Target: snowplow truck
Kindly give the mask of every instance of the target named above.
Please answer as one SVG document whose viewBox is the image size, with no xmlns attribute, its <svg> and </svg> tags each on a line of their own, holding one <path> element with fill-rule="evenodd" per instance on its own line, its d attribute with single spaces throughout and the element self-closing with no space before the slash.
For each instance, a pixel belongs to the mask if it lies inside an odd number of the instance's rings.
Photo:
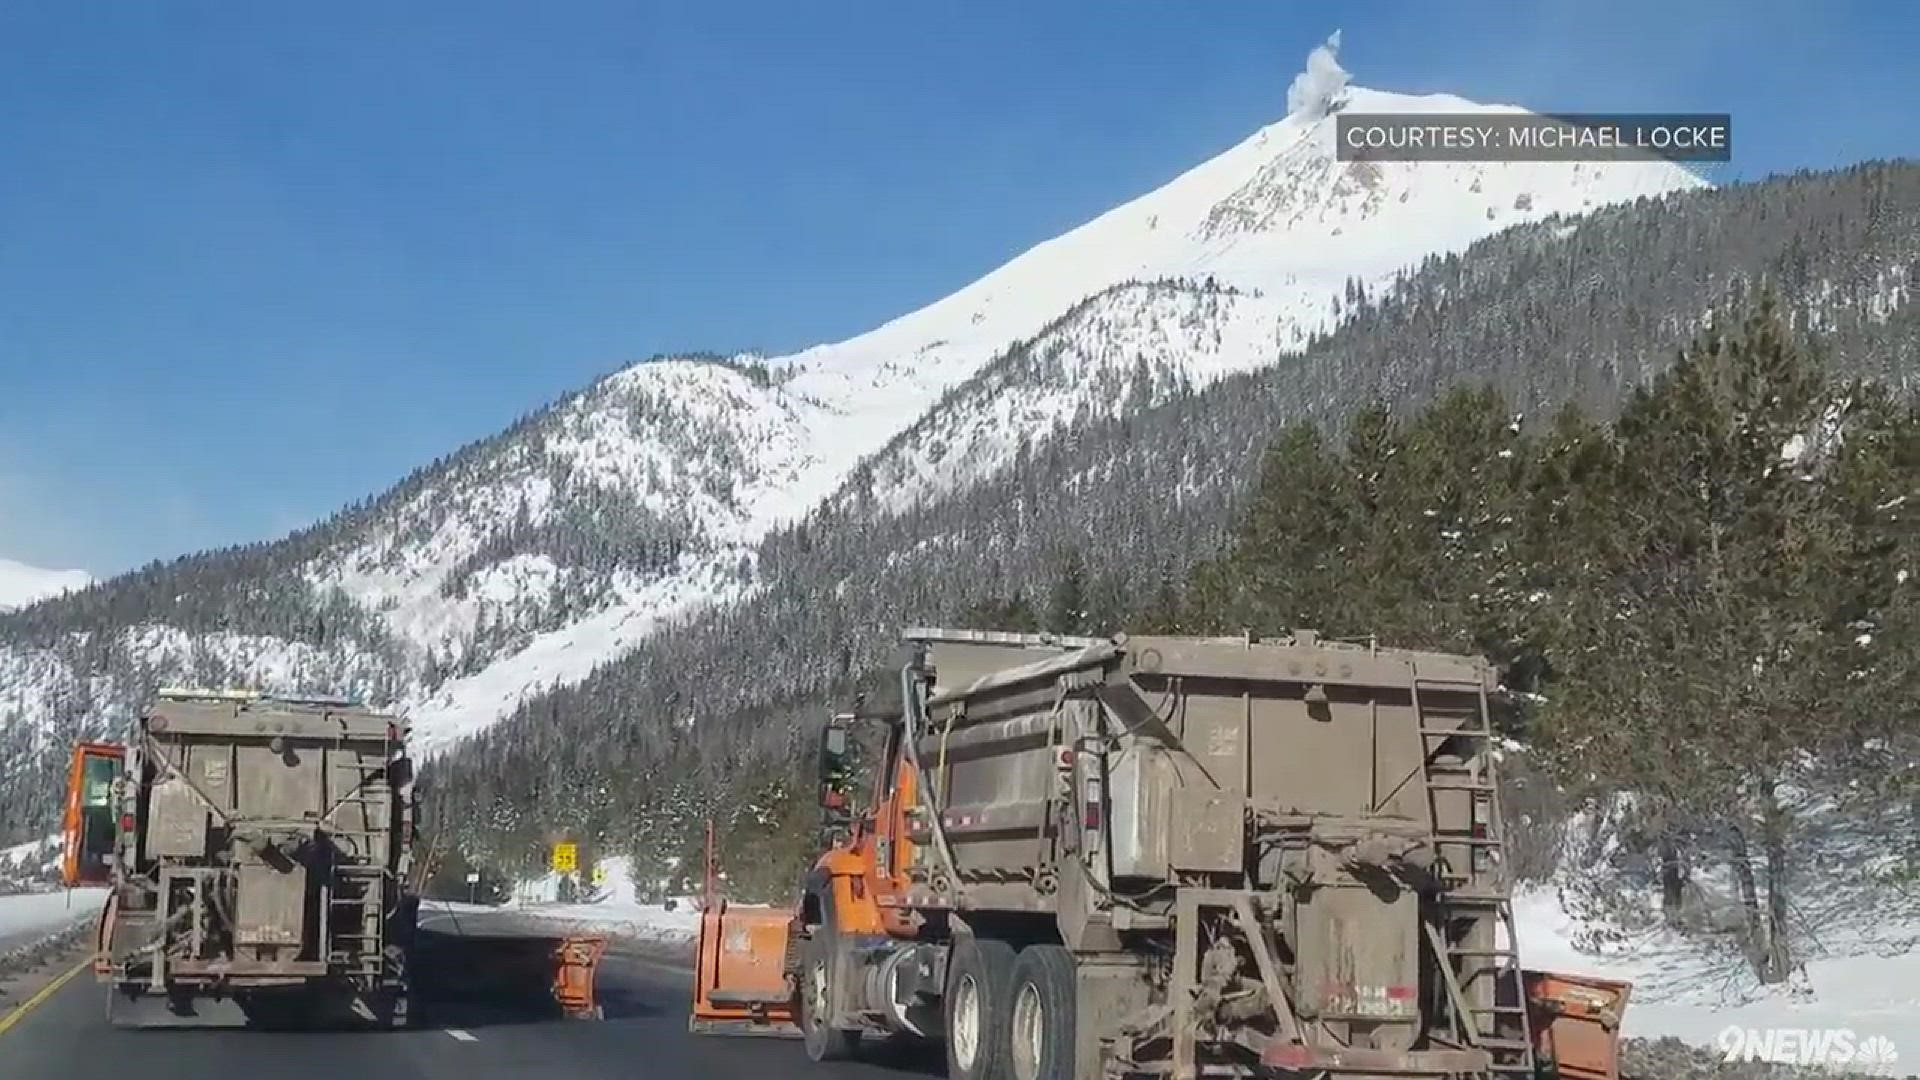
<svg viewBox="0 0 1920 1080">
<path fill-rule="evenodd" d="M 713 905 L 703 917 L 691 1026 L 697 1031 L 798 1034 L 816 1061 L 850 1056 L 871 1035 L 943 1040 L 952 1080 L 1087 1080 L 1116 1076 L 1338 1078 L 1616 1076 L 1615 1038 L 1625 985 L 1521 971 L 1515 947 L 1488 710 L 1493 670 L 1476 658 L 1330 642 L 1303 630 L 1281 640 L 1152 637 L 1080 639 L 974 631 L 909 630 L 898 714 L 886 716 L 868 807 L 814 865 L 792 910 Z M 836 717 L 822 737 L 822 804 L 833 814 L 852 793 L 839 789 L 856 717 Z M 1555 1033 L 1578 1059 L 1552 1060 Z"/>
<path fill-rule="evenodd" d="M 123 1027 L 301 1023 L 335 1019 L 403 1027 L 409 1017 L 409 960 L 419 901 L 408 884 L 415 815 L 403 723 L 342 701 L 267 697 L 249 692 L 163 691 L 139 717 L 127 745 L 84 744 L 76 749 L 67 801 L 69 879 L 106 881 L 111 891 L 98 928 L 96 972 L 110 987 L 108 1017 Z"/>
</svg>

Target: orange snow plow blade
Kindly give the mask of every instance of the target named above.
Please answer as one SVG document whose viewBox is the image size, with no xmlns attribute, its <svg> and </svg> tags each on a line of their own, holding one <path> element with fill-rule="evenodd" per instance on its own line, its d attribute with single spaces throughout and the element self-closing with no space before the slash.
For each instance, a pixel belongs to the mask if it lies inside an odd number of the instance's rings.
<svg viewBox="0 0 1920 1080">
<path fill-rule="evenodd" d="M 553 996 L 565 1015 L 576 1018 L 601 1019 L 603 1014 L 595 995 L 595 978 L 599 961 L 605 952 L 606 938 L 599 936 L 575 936 L 564 939 L 553 954 L 554 968 Z"/>
<path fill-rule="evenodd" d="M 697 951 L 693 1006 L 688 1023 L 692 1033 L 798 1037 L 801 1033 L 795 1017 L 794 990 L 787 977 L 788 928 L 793 912 L 780 907 L 734 905 L 721 900 L 702 914 Z"/>
<path fill-rule="evenodd" d="M 445 933 L 423 929 L 416 937 L 413 959 L 416 993 L 427 1002 L 482 1001 L 494 1006 L 524 1008 L 531 1014 L 598 1020 L 603 1014 L 595 996 L 595 976 L 607 942 L 599 935 L 494 934 Z"/>
<path fill-rule="evenodd" d="M 1528 970 L 1523 973 L 1531 1024 L 1535 1035 L 1537 1056 L 1553 1062 L 1561 1080 L 1619 1080 L 1619 1037 L 1621 1020 L 1632 984 L 1588 976 Z"/>
</svg>

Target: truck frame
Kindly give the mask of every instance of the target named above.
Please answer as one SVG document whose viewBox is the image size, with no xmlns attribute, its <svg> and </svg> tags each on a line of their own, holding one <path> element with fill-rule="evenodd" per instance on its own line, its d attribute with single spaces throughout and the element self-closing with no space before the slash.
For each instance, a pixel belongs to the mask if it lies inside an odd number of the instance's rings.
<svg viewBox="0 0 1920 1080">
<path fill-rule="evenodd" d="M 1122 1076 L 1457 1077 L 1616 1076 L 1613 1035 L 1627 992 L 1622 983 L 1523 974 L 1515 945 L 1488 705 L 1495 675 L 1483 659 L 1322 640 L 1306 630 L 1278 640 L 1155 637 L 1071 638 L 978 631 L 908 630 L 899 711 L 887 716 L 869 812 L 818 859 L 790 911 L 712 905 L 703 920 L 692 1024 L 695 1030 L 799 1033 L 816 1061 L 850 1056 L 868 1033 L 943 1040 L 953 1080 L 1084 1080 Z M 823 806 L 842 807 L 850 715 L 830 722 L 822 741 Z M 1552 1034 L 1604 1032 L 1573 1061 L 1553 1062 Z"/>
</svg>

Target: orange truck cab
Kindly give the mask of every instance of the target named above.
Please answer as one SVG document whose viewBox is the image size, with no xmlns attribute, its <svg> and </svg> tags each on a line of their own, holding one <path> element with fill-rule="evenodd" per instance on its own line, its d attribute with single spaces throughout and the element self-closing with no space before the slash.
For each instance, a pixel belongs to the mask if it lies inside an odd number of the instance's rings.
<svg viewBox="0 0 1920 1080">
<path fill-rule="evenodd" d="M 838 941 L 914 936 L 921 920 L 901 902 L 908 882 L 905 869 L 913 853 L 907 834 L 915 796 L 912 766 L 898 759 L 899 727 L 890 725 L 885 767 L 878 770 L 871 810 L 856 821 L 850 813 L 850 736 L 854 715 L 835 716 L 823 733 L 820 750 L 823 850 L 808 876 L 805 891 L 794 906 L 744 905 L 731 902 L 711 887 L 715 878 L 711 828 L 708 851 L 708 890 L 697 944 L 695 991 L 689 1026 L 694 1033 L 799 1036 L 798 945 L 811 933 L 829 933 Z"/>
<path fill-rule="evenodd" d="M 87 742 L 75 746 L 70 762 L 62 825 L 63 850 L 61 863 L 62 881 L 68 887 L 109 885 L 118 826 L 115 816 L 114 786 L 124 768 L 125 748 L 116 744 Z"/>
</svg>

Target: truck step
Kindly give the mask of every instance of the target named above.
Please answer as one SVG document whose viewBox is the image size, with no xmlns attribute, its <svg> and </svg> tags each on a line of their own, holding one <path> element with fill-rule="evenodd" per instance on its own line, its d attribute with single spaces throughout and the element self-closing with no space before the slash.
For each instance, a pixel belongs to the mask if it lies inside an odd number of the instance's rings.
<svg viewBox="0 0 1920 1080">
<path fill-rule="evenodd" d="M 1428 678 L 1416 676 L 1413 680 L 1413 686 L 1418 689 L 1433 689 L 1461 691 L 1478 694 L 1484 686 L 1478 681 L 1454 679 Z"/>
<path fill-rule="evenodd" d="M 1483 907 L 1493 907 L 1504 906 L 1510 902 L 1510 897 L 1504 894 L 1475 892 L 1462 890 L 1442 893 L 1440 900 L 1442 906 Z"/>
</svg>

